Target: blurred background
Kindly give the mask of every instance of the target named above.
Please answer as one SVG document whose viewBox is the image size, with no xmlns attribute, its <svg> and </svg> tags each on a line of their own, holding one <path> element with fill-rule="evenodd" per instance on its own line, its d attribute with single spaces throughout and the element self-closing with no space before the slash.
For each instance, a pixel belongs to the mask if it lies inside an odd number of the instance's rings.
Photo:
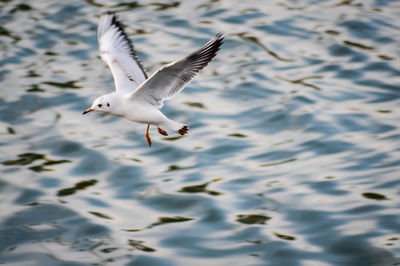
<svg viewBox="0 0 400 266">
<path fill-rule="evenodd" d="M 400 122 L 399 118 L 400 78 L 400 2 L 387 0 L 267 1 L 208 0 L 192 1 L 113 1 L 103 0 L 41 1 L 1 0 L 0 8 L 0 263 L 10 265 L 323 265 L 398 265 L 400 252 L 399 178 L 400 168 Z M 97 114 L 81 115 L 96 97 L 114 90 L 112 76 L 105 63 L 98 58 L 97 27 L 100 14 L 107 10 L 116 11 L 149 74 L 164 64 L 180 58 L 195 50 L 217 33 L 225 32 L 226 40 L 218 55 L 183 92 L 167 103 L 163 110 L 170 118 L 187 124 L 191 127 L 188 136 L 161 136 L 152 128 L 153 147 L 149 148 L 144 137 L 146 126 L 115 117 Z"/>
</svg>

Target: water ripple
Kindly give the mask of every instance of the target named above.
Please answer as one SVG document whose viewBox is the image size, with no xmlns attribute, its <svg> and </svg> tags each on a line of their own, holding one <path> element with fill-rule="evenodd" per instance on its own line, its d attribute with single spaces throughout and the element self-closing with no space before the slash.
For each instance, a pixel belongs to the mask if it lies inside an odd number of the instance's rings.
<svg viewBox="0 0 400 266">
<path fill-rule="evenodd" d="M 193 1 L 104 3 L 96 0 L 83 1 L 22 3 L 17 1 L 0 1 L 0 82 L 0 192 L 0 263 L 11 265 L 193 265 L 394 265 L 399 263 L 400 243 L 398 233 L 399 159 L 399 63 L 398 6 L 396 1 L 317 1 L 262 3 L 255 1 Z M 162 137 L 152 128 L 153 147 L 149 148 L 144 137 L 145 127 L 116 117 L 94 114 L 82 116 L 82 112 L 98 96 L 113 90 L 113 80 L 105 64 L 98 58 L 96 29 L 99 14 L 110 8 L 118 13 L 146 68 L 152 72 L 162 65 L 191 52 L 218 32 L 225 32 L 226 40 L 218 55 L 181 94 L 165 105 L 165 114 L 190 126 L 189 136 Z"/>
</svg>

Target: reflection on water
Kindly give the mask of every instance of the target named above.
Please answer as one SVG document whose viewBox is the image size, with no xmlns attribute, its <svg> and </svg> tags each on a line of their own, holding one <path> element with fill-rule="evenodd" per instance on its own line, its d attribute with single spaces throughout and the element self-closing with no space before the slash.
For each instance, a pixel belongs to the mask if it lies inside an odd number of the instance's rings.
<svg viewBox="0 0 400 266">
<path fill-rule="evenodd" d="M 396 1 L 274 1 L 262 4 L 256 1 L 184 1 L 180 2 L 50 1 L 24 2 L 13 0 L 0 2 L 0 90 L 0 196 L 0 263 L 11 265 L 204 265 L 399 265 L 400 246 L 398 204 L 400 181 L 399 117 L 400 79 L 398 17 L 400 7 Z M 165 105 L 165 113 L 172 118 L 187 123 L 192 128 L 188 136 L 153 137 L 153 146 L 148 148 L 143 138 L 145 126 L 104 115 L 81 116 L 82 112 L 97 95 L 113 90 L 112 74 L 98 57 L 96 31 L 99 14 L 108 9 L 118 11 L 148 72 L 193 51 L 217 32 L 226 32 L 226 41 L 218 56 L 181 94 Z"/>
</svg>

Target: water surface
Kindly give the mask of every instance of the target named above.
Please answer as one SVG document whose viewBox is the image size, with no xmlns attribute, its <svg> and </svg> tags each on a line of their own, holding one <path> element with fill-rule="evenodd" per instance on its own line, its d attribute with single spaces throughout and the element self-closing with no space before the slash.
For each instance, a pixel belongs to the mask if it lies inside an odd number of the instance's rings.
<svg viewBox="0 0 400 266">
<path fill-rule="evenodd" d="M 400 153 L 399 104 L 400 92 L 399 1 L 393 1 L 168 1 L 161 2 L 75 1 L 9 1 L 0 2 L 0 172 L 0 263 L 11 265 L 373 265 L 399 265 L 400 243 L 399 191 Z M 218 32 L 225 32 L 226 40 L 217 57 L 187 88 L 164 107 L 165 114 L 190 126 L 189 136 L 178 138 L 174 135 L 165 138 L 152 129 L 153 146 L 149 149 L 144 138 L 145 126 L 114 117 L 99 114 L 81 115 L 96 97 L 114 90 L 112 75 L 98 56 L 96 33 L 99 14 L 109 9 L 117 11 L 149 74 L 162 65 L 190 53 Z"/>
</svg>

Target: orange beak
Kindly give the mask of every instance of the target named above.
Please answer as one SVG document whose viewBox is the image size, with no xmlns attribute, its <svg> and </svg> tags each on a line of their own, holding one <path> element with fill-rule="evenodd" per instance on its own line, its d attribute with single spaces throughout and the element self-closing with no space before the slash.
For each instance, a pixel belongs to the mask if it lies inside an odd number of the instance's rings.
<svg viewBox="0 0 400 266">
<path fill-rule="evenodd" d="M 89 108 L 87 109 L 83 112 L 83 115 L 90 112 L 94 111 L 94 109 Z"/>
</svg>

